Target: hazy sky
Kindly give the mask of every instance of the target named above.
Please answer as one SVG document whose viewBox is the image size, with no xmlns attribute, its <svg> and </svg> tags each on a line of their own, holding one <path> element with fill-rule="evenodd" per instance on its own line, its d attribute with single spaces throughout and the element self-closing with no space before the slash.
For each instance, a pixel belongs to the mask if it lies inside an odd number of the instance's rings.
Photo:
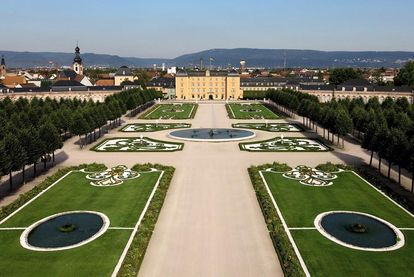
<svg viewBox="0 0 414 277">
<path fill-rule="evenodd" d="M 141 57 L 173 57 L 183 54 L 214 48 L 236 48 L 241 47 L 264 48 L 285 48 L 327 50 L 403 50 L 414 51 L 414 30 L 412 20 L 414 8 L 414 0 L 203 0 L 176 0 L 172 1 L 160 0 L 73 0 L 69 1 L 43 0 L 0 0 L 0 50 L 73 52 L 77 39 L 82 52 L 89 52 Z"/>
</svg>

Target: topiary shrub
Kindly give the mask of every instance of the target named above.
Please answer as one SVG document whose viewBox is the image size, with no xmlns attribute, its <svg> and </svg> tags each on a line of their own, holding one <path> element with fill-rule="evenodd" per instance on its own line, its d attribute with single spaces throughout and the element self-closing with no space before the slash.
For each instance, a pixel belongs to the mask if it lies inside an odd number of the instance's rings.
<svg viewBox="0 0 414 277">
<path fill-rule="evenodd" d="M 285 172 L 290 171 L 293 169 L 285 163 L 283 163 L 273 162 L 271 167 L 273 171 L 280 172 Z"/>
</svg>

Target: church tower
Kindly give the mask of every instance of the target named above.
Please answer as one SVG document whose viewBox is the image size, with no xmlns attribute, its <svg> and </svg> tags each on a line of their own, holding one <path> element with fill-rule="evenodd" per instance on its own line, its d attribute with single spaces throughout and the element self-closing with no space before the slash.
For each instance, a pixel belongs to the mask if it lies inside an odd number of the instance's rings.
<svg viewBox="0 0 414 277">
<path fill-rule="evenodd" d="M 75 57 L 72 66 L 72 68 L 77 74 L 82 75 L 83 75 L 83 71 L 82 58 L 80 56 L 80 49 L 77 44 L 75 51 Z"/>
<path fill-rule="evenodd" d="M 6 68 L 4 56 L 2 55 L 0 66 L 0 77 L 2 77 L 6 75 Z"/>
</svg>

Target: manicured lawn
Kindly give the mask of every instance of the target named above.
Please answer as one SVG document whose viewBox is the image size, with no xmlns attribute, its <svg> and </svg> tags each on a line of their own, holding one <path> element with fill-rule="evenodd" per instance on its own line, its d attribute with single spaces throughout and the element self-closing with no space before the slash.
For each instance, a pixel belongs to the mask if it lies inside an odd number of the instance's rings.
<svg viewBox="0 0 414 277">
<path fill-rule="evenodd" d="M 250 103 L 240 104 L 233 103 L 229 104 L 226 104 L 226 108 L 228 113 L 229 118 L 236 119 L 279 119 L 280 117 L 262 104 L 248 104 Z"/>
<path fill-rule="evenodd" d="M 0 225 L 0 240 L 1 244 L 0 259 L 1 276 L 110 276 L 114 269 L 132 233 L 133 229 L 111 229 L 115 227 L 134 228 L 161 173 L 161 171 L 140 173 L 140 177 L 125 181 L 121 185 L 109 187 L 98 187 L 90 185 L 91 181 L 85 178 L 87 174 L 75 170 L 39 197 L 19 211 L 6 221 Z M 60 251 L 42 252 L 28 250 L 22 247 L 19 240 L 22 230 L 1 230 L 1 228 L 20 227 L 26 227 L 43 218 L 57 213 L 77 210 L 84 210 L 101 212 L 108 216 L 110 223 L 109 229 L 100 237 L 85 245 L 72 249 Z"/>
<path fill-rule="evenodd" d="M 276 137 L 269 140 L 251 142 L 241 143 L 239 145 L 240 149 L 244 151 L 257 152 L 321 152 L 333 150 L 324 144 L 324 143 L 317 139 L 316 139 L 285 137 L 283 139 L 280 137 Z"/>
<path fill-rule="evenodd" d="M 92 151 L 103 152 L 168 152 L 179 151 L 183 149 L 184 145 L 183 143 L 179 143 L 162 141 L 153 139 L 146 137 L 141 138 L 137 137 L 127 138 L 114 138 L 106 139 L 92 148 L 91 149 Z"/>
<path fill-rule="evenodd" d="M 236 124 L 232 124 L 233 129 L 234 128 L 239 128 L 250 129 L 266 131 L 271 132 L 300 132 L 304 130 L 301 126 L 297 124 L 281 123 L 238 123 Z"/>
<path fill-rule="evenodd" d="M 160 104 L 156 106 L 139 117 L 142 119 L 189 119 L 194 118 L 195 114 L 197 110 L 198 106 L 197 104 L 185 103 L 182 104 L 176 103 L 174 104 Z"/>
<path fill-rule="evenodd" d="M 153 123 L 136 123 L 132 124 L 128 124 L 119 131 L 124 132 L 153 132 L 171 129 L 190 128 L 192 124 L 182 123 L 159 123 L 157 124 Z"/>
<path fill-rule="evenodd" d="M 298 181 L 286 178 L 280 173 L 261 171 L 264 177 L 287 225 L 288 228 L 301 228 L 306 227 L 312 229 L 289 230 L 309 271 L 312 276 L 410 276 L 414 270 L 414 265 L 411 261 L 411 254 L 414 250 L 414 230 L 402 230 L 405 237 L 405 245 L 401 248 L 393 251 L 375 252 L 356 250 L 342 246 L 322 236 L 314 227 L 315 216 L 323 212 L 344 210 L 367 213 L 381 218 L 400 228 L 414 228 L 414 218 L 368 184 L 362 179 L 350 171 L 335 173 L 338 177 L 332 181 L 333 185 L 324 187 L 306 186 Z"/>
</svg>

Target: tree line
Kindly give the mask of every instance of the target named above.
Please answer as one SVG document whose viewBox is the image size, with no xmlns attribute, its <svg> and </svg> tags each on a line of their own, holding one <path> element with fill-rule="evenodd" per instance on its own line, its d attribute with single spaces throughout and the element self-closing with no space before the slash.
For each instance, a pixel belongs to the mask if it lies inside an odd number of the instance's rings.
<svg viewBox="0 0 414 277">
<path fill-rule="evenodd" d="M 391 167 L 394 165 L 398 166 L 398 181 L 401 185 L 401 169 L 405 168 L 414 174 L 414 106 L 408 102 L 407 98 L 400 98 L 395 100 L 390 97 L 386 98 L 381 104 L 377 97 L 371 98 L 365 104 L 362 98 L 342 99 L 338 101 L 334 99 L 327 103 L 320 103 L 317 97 L 297 91 L 285 90 L 269 90 L 266 97 L 279 105 L 284 112 L 291 115 L 298 114 L 303 117 L 303 124 L 308 127 L 317 131 L 319 125 L 323 130 L 323 137 L 334 143 L 340 145 L 340 137 L 344 146 L 344 137 L 351 133 L 361 140 L 363 148 L 371 152 L 370 166 L 372 166 L 372 161 L 374 154 L 377 154 L 379 161 L 378 171 L 381 172 L 382 161 L 386 160 L 388 164 L 388 178 L 390 178 Z M 414 178 L 412 178 L 412 185 L 411 192 L 414 188 Z"/>
<path fill-rule="evenodd" d="M 121 116 L 127 112 L 133 110 L 150 101 L 161 97 L 160 93 L 153 90 L 145 90 L 131 89 L 107 97 L 103 103 L 76 99 L 62 99 L 58 100 L 49 98 L 42 99 L 36 97 L 30 100 L 20 98 L 14 102 L 8 97 L 0 102 L 0 177 L 9 174 L 10 191 L 13 187 L 12 172 L 21 170 L 24 183 L 25 181 L 25 168 L 33 164 L 33 175 L 35 178 L 38 163 L 43 161 L 44 169 L 47 167 L 47 163 L 55 161 L 54 152 L 63 147 L 63 140 L 73 135 L 79 136 L 80 148 L 86 142 L 88 137 L 90 142 L 101 136 L 103 130 L 107 127 L 119 125 Z"/>
</svg>

